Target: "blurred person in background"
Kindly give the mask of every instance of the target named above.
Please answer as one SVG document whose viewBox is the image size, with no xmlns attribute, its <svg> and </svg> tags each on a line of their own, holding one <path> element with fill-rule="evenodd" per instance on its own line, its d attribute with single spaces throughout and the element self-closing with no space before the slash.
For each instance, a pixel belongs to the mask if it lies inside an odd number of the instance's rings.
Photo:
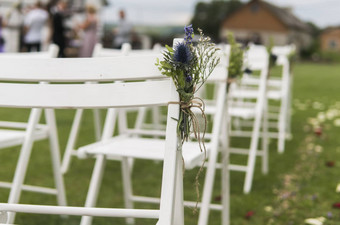
<svg viewBox="0 0 340 225">
<path fill-rule="evenodd" d="M 76 29 L 79 31 L 83 31 L 82 39 L 82 43 L 79 52 L 79 57 L 91 57 L 94 47 L 97 42 L 97 35 L 98 19 L 96 13 L 96 8 L 92 5 L 88 5 L 86 8 L 86 17 L 85 21 L 81 24 L 78 25 Z"/>
<path fill-rule="evenodd" d="M 43 9 L 41 2 L 38 1 L 33 9 L 29 11 L 24 19 L 24 30 L 25 34 L 24 39 L 24 43 L 26 47 L 28 52 L 35 51 L 40 51 L 41 47 L 42 39 L 42 31 L 48 20 L 48 15 L 47 11 Z"/>
<path fill-rule="evenodd" d="M 21 34 L 23 23 L 23 16 L 21 10 L 22 6 L 20 2 L 18 2 L 13 5 L 13 7 L 7 16 L 6 23 L 6 27 L 8 31 L 7 41 L 6 46 L 6 51 L 11 52 L 19 52 L 20 50 Z"/>
<path fill-rule="evenodd" d="M 4 22 L 2 17 L 0 14 L 0 52 L 4 52 L 4 47 L 5 41 L 3 37 L 2 32 L 4 24 Z"/>
<path fill-rule="evenodd" d="M 132 42 L 133 28 L 132 24 L 127 21 L 126 19 L 126 15 L 124 10 L 120 10 L 119 13 L 119 20 L 117 28 L 113 31 L 114 34 L 113 47 L 116 48 L 120 49 L 123 43 L 130 43 Z"/>
<path fill-rule="evenodd" d="M 58 57 L 65 57 L 66 38 L 65 33 L 66 31 L 64 23 L 65 23 L 65 19 L 66 15 L 65 11 L 67 7 L 67 2 L 64 0 L 59 0 L 56 4 L 55 6 L 50 9 L 51 17 L 52 42 L 59 46 L 59 53 Z"/>
</svg>

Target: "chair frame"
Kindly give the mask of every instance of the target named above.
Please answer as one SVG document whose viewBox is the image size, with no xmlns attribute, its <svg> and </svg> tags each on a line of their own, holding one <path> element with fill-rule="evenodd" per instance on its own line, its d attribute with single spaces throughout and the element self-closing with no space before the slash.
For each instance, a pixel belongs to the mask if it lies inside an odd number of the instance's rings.
<svg viewBox="0 0 340 225">
<path fill-rule="evenodd" d="M 256 157 L 261 155 L 262 159 L 262 173 L 267 174 L 269 169 L 268 166 L 268 146 L 269 142 L 268 129 L 267 100 L 267 81 L 269 60 L 269 56 L 264 46 L 252 46 L 245 57 L 249 57 L 249 62 L 251 69 L 260 70 L 260 77 L 256 85 L 258 85 L 258 90 L 249 92 L 247 89 L 243 90 L 237 90 L 237 88 L 230 88 L 229 103 L 233 97 L 242 101 L 246 99 L 256 99 L 256 103 L 253 107 L 254 115 L 250 118 L 245 119 L 253 119 L 252 124 L 252 131 L 239 131 L 241 130 L 234 131 L 230 130 L 230 136 L 247 137 L 251 137 L 249 149 L 235 148 L 230 147 L 229 150 L 231 154 L 239 154 L 248 155 L 247 166 L 232 164 L 229 165 L 230 170 L 234 171 L 245 172 L 246 175 L 243 189 L 244 193 L 249 193 L 252 187 L 253 177 L 255 169 Z M 248 85 L 247 77 L 243 77 L 241 81 L 241 86 L 244 84 Z M 237 111 L 235 115 L 230 115 L 230 117 L 242 118 L 242 115 L 237 115 Z M 262 138 L 262 150 L 258 148 L 260 138 Z M 232 106 L 228 105 L 230 111 L 232 110 Z M 260 58 L 256 58 L 259 54 Z M 228 124 L 231 124 L 230 119 Z"/>
<path fill-rule="evenodd" d="M 46 83 L 42 84 L 22 83 L 0 83 L 0 106 L 5 107 L 32 108 L 103 108 L 126 107 L 135 107 L 145 105 L 158 105 L 179 100 L 178 94 L 172 81 L 168 79 L 142 82 L 118 83 L 98 83 L 76 84 L 72 82 L 97 82 L 106 81 L 160 79 L 164 78 L 155 67 L 153 57 L 116 57 L 118 58 L 85 59 L 69 59 L 15 60 L 5 59 L 0 62 L 2 69 L 0 73 L 0 80 L 18 82 L 64 82 L 68 84 L 52 84 Z M 170 118 L 178 118 L 179 110 L 179 105 L 171 103 L 168 107 L 168 118 L 166 136 L 165 159 L 163 169 L 160 210 L 110 209 L 75 207 L 45 206 L 14 204 L 0 204 L 0 211 L 20 212 L 46 214 L 80 215 L 147 218 L 159 218 L 157 224 L 163 225 L 184 224 L 182 196 L 182 163 L 181 148 L 177 139 L 177 122 Z M 101 162 L 106 160 L 105 155 L 96 159 L 96 169 Z M 146 65 L 151 65 L 147 71 L 143 69 Z M 31 123 L 36 126 L 37 119 Z M 107 96 L 120 96 L 118 97 L 107 98 Z M 139 95 L 133 95 L 136 91 Z M 60 168 L 60 162 L 56 166 Z M 134 67 L 128 66 L 133 64 Z"/>
<path fill-rule="evenodd" d="M 29 116 L 28 122 L 24 123 L 1 121 L 0 126 L 7 129 L 19 129 L 19 132 L 26 132 L 22 138 L 16 138 L 1 144 L 1 148 L 3 148 L 21 145 L 20 153 L 12 182 L 0 182 L 0 187 L 10 189 L 10 195 L 9 193 L 8 203 L 19 203 L 22 190 L 26 191 L 37 192 L 45 194 L 56 195 L 59 206 L 66 206 L 67 204 L 63 179 L 58 166 L 60 151 L 58 140 L 55 116 L 54 111 L 50 109 L 44 109 L 45 115 L 46 125 L 41 124 L 37 124 L 41 117 L 42 109 L 32 109 Z M 32 149 L 34 142 L 40 140 L 49 138 L 50 146 L 50 150 L 54 177 L 56 188 L 51 188 L 29 185 L 25 185 L 24 181 Z M 31 59 L 40 59 L 55 58 L 58 54 L 59 48 L 55 44 L 51 44 L 48 49 L 48 51 L 42 52 L 18 53 L 6 53 L 0 54 L 1 61 L 8 59 L 24 60 Z M 15 214 L 11 214 L 9 217 L 9 222 L 13 223 L 15 218 Z"/>
<path fill-rule="evenodd" d="M 221 134 L 228 134 L 222 132 L 223 126 L 223 120 L 226 120 L 225 114 L 227 82 L 227 71 L 229 51 L 225 59 L 208 79 L 208 81 L 217 84 L 217 101 L 211 110 L 207 109 L 207 114 L 214 115 L 214 121 L 212 133 L 210 137 L 208 156 L 207 170 L 204 185 L 202 197 L 202 201 L 198 206 L 200 207 L 199 224 L 208 224 L 209 210 L 221 210 L 222 214 L 223 224 L 229 224 L 229 180 L 228 165 L 227 161 L 228 157 L 226 144 L 222 146 L 223 163 L 218 165 L 217 160 L 221 140 Z M 140 131 L 140 126 L 137 127 L 137 131 L 128 130 L 126 124 L 121 122 L 126 120 L 124 112 L 120 112 L 109 110 L 106 117 L 102 139 L 102 143 L 96 143 L 83 147 L 78 150 L 78 154 L 82 157 L 89 155 L 96 156 L 98 164 L 96 163 L 91 182 L 85 206 L 88 207 L 94 207 L 98 196 L 98 191 L 100 187 L 104 161 L 98 162 L 98 157 L 105 152 L 110 149 L 109 145 L 107 141 L 112 138 L 115 123 L 118 113 L 121 118 L 119 120 L 119 134 L 127 134 L 138 135 L 146 134 Z M 133 195 L 130 175 L 132 170 L 127 157 L 118 158 L 122 161 L 122 171 L 125 205 L 128 208 L 133 208 L 133 203 L 138 202 L 159 203 L 159 199 L 150 197 L 139 196 Z M 225 199 L 221 205 L 215 204 L 211 204 L 212 193 L 214 182 L 215 173 L 217 167 L 221 168 L 223 172 L 222 185 L 222 194 Z M 89 225 L 92 221 L 91 217 L 83 217 L 80 225 Z M 185 201 L 183 205 L 195 207 L 196 202 Z M 184 143 L 183 149 L 186 151 L 196 151 Z M 148 133 L 152 135 L 161 136 L 165 134 L 157 131 Z M 138 115 L 136 124 L 140 124 L 142 119 Z M 127 223 L 132 224 L 135 222 L 131 219 L 127 219 Z M 187 168 L 192 168 L 192 164 L 185 163 Z M 162 160 L 160 159 L 150 158 L 144 157 L 151 160 Z M 175 38 L 174 43 L 181 40 Z M 202 161 L 198 161 L 200 162 L 194 166 L 199 166 Z M 184 161 L 186 161 L 185 153 L 184 155 Z M 198 150 L 198 154 L 203 155 Z M 87 153 L 87 149 L 91 149 Z M 146 112 L 142 111 L 143 115 Z"/>
</svg>

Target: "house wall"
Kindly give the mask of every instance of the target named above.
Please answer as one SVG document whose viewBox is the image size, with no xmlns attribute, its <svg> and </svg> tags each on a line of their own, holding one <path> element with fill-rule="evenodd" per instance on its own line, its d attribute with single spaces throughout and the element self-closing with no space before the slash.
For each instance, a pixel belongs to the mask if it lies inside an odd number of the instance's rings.
<svg viewBox="0 0 340 225">
<path fill-rule="evenodd" d="M 269 45 L 272 39 L 274 45 L 284 45 L 294 43 L 297 47 L 299 49 L 306 47 L 311 43 L 311 38 L 309 34 L 304 32 L 299 31 L 290 29 L 284 24 L 275 16 L 264 6 L 259 2 L 251 2 L 244 7 L 239 10 L 226 19 L 223 23 L 220 31 L 220 35 L 221 39 L 226 39 L 228 32 L 233 32 L 236 38 L 240 41 L 254 41 L 254 36 L 259 36 L 261 41 L 260 43 L 265 45 Z"/>
<path fill-rule="evenodd" d="M 263 31 L 282 32 L 280 33 L 289 32 L 286 26 L 274 16 L 272 14 L 269 10 L 257 2 L 253 2 L 240 9 L 240 10 L 233 14 L 225 20 L 222 24 L 222 28 L 237 29 L 245 29 Z"/>
<path fill-rule="evenodd" d="M 320 37 L 321 46 L 321 50 L 326 51 L 340 51 L 340 29 L 332 29 L 334 30 L 329 30 L 322 33 Z"/>
</svg>

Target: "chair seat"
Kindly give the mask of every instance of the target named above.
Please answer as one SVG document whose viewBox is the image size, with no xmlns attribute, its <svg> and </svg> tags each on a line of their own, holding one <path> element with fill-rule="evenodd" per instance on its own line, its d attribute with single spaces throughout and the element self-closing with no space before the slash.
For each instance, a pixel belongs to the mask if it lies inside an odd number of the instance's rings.
<svg viewBox="0 0 340 225">
<path fill-rule="evenodd" d="M 258 89 L 253 89 L 255 90 L 249 89 L 235 89 L 230 92 L 230 97 L 235 98 L 239 98 L 243 99 L 241 98 L 252 99 L 257 99 L 258 97 L 258 93 L 259 95 Z"/>
<path fill-rule="evenodd" d="M 268 79 L 268 83 L 269 87 L 274 87 L 278 88 L 282 87 L 283 83 L 282 78 L 281 78 L 272 77 Z M 243 79 L 243 81 L 245 84 L 254 85 L 259 85 L 260 79 L 257 77 L 247 77 Z"/>
<path fill-rule="evenodd" d="M 133 138 L 126 136 L 118 136 L 107 141 L 101 142 L 96 143 L 81 147 L 77 152 L 79 157 L 83 158 L 89 155 L 97 155 L 104 154 L 110 157 L 129 157 L 141 159 L 157 160 L 162 161 L 164 160 L 165 142 L 163 139 L 144 138 Z M 204 153 L 200 151 L 199 146 L 197 142 L 185 142 L 183 145 L 182 153 L 186 169 L 191 169 L 198 165 L 202 163 L 204 159 Z M 208 144 L 206 144 L 207 152 L 209 148 Z"/>
<path fill-rule="evenodd" d="M 268 98 L 274 100 L 280 100 L 282 97 L 282 91 L 280 90 L 269 90 L 267 93 Z"/>
<path fill-rule="evenodd" d="M 230 116 L 235 117 L 239 117 L 245 119 L 250 119 L 254 118 L 255 114 L 255 108 L 241 107 L 229 107 L 228 112 Z"/>
<path fill-rule="evenodd" d="M 244 89 L 235 89 L 237 90 L 233 90 L 230 95 L 234 98 L 242 98 L 253 99 L 257 99 L 258 95 L 258 90 Z M 282 97 L 282 91 L 280 90 L 268 90 L 267 92 L 267 96 L 269 99 L 276 100 L 280 100 Z"/>
<path fill-rule="evenodd" d="M 0 129 L 0 148 L 3 148 L 10 147 L 22 144 L 23 141 L 25 136 L 25 131 L 23 130 L 14 130 L 4 129 Z M 47 133 L 47 129 L 39 129 L 34 132 L 33 140 L 41 140 L 47 138 L 48 134 Z"/>
</svg>

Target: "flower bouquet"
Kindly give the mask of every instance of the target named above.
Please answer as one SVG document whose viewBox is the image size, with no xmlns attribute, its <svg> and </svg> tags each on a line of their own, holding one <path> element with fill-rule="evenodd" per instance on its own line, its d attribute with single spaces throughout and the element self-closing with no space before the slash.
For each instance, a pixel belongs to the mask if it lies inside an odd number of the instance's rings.
<svg viewBox="0 0 340 225">
<path fill-rule="evenodd" d="M 199 142 L 202 151 L 202 145 L 204 149 L 204 140 L 205 127 L 201 139 L 199 124 L 195 115 L 191 110 L 194 107 L 200 109 L 204 118 L 204 102 L 199 98 L 194 96 L 195 94 L 208 78 L 221 59 L 216 55 L 219 49 L 215 47 L 215 44 L 211 43 L 211 39 L 203 34 L 202 30 L 198 29 L 200 36 L 196 44 L 193 43 L 194 31 L 191 25 L 184 27 L 185 35 L 184 41 L 175 44 L 174 49 L 166 45 L 166 51 L 163 52 L 163 59 L 161 62 L 158 58 L 156 64 L 162 73 L 162 74 L 172 78 L 179 94 L 180 100 L 180 113 L 178 123 L 178 134 L 182 142 L 187 141 L 192 131 Z"/>
</svg>

